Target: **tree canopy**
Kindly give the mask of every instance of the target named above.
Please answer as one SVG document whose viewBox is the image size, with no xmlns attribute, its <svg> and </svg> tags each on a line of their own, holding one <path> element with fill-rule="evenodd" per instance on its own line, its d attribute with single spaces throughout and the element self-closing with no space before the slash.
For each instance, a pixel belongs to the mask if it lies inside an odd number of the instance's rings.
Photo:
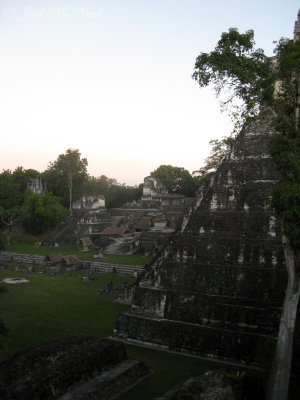
<svg viewBox="0 0 300 400">
<path fill-rule="evenodd" d="M 212 146 L 210 155 L 205 159 L 205 165 L 198 170 L 197 171 L 193 171 L 193 175 L 195 175 L 199 182 L 199 184 L 206 181 L 208 182 L 210 178 L 224 159 L 230 145 L 234 140 L 232 137 L 222 137 L 224 138 L 211 140 L 209 143 Z"/>
<path fill-rule="evenodd" d="M 69 208 L 71 211 L 72 207 L 73 188 L 76 182 L 76 188 L 82 184 L 87 178 L 87 168 L 88 162 L 86 158 L 81 158 L 81 155 L 78 149 L 68 149 L 65 154 L 60 154 L 56 160 L 50 163 L 45 175 L 46 181 L 48 177 L 50 185 L 50 190 L 52 184 L 58 181 L 59 182 L 63 181 L 67 184 L 69 197 Z"/>
<path fill-rule="evenodd" d="M 137 187 L 133 187 L 118 183 L 116 179 L 109 178 L 102 174 L 99 178 L 87 175 L 87 159 L 81 159 L 79 151 L 68 149 L 65 154 L 59 155 L 56 161 L 50 163 L 46 171 L 41 173 L 33 169 L 25 169 L 22 167 L 17 167 L 13 172 L 9 170 L 3 170 L 0 174 L 0 228 L 6 227 L 6 240 L 9 243 L 15 221 L 22 222 L 24 227 L 31 232 L 39 234 L 56 225 L 66 213 L 65 207 L 70 207 L 72 198 L 76 199 L 83 195 L 97 195 L 101 194 L 105 196 L 106 204 L 107 208 L 118 207 L 129 201 L 138 200 L 142 194 L 142 184 Z M 30 191 L 26 191 L 28 183 L 34 178 L 41 178 L 42 182 L 45 183 L 48 189 L 48 194 L 38 195 Z M 72 177 L 72 196 L 70 199 L 70 190 L 65 190 Z"/>
<path fill-rule="evenodd" d="M 20 215 L 22 205 L 24 200 L 24 196 L 27 185 L 31 178 L 35 178 L 39 176 L 39 172 L 35 170 L 31 169 L 26 170 L 21 167 L 17 167 L 13 173 L 9 170 L 4 170 L 0 175 L 0 228 L 5 225 L 7 228 L 7 242 L 9 245 L 11 234 L 13 230 L 14 223 Z"/>
<path fill-rule="evenodd" d="M 6 210 L 19 206 L 21 206 L 24 200 L 24 194 L 26 190 L 27 185 L 31 178 L 35 178 L 39 177 L 40 173 L 38 171 L 31 169 L 26 170 L 21 167 L 17 167 L 12 173 L 10 170 L 3 170 L 0 174 L 0 205 Z"/>
<path fill-rule="evenodd" d="M 43 233 L 45 231 L 55 227 L 57 223 L 63 220 L 64 216 L 68 215 L 68 210 L 61 205 L 56 197 L 51 194 L 53 193 L 45 194 L 36 194 L 29 190 L 26 192 L 24 204 L 22 208 L 22 220 L 24 225 L 30 233 L 31 232 L 37 234 Z"/>
<path fill-rule="evenodd" d="M 249 30 L 242 35 L 236 28 L 230 28 L 228 32 L 223 33 L 214 50 L 210 53 L 200 53 L 196 60 L 193 77 L 202 88 L 212 84 L 218 96 L 221 96 L 221 109 L 228 111 L 235 124 L 235 131 L 238 132 L 249 117 L 256 116 L 259 112 L 260 105 L 267 101 L 272 103 L 275 77 L 270 68 L 270 61 L 265 55 L 262 49 L 255 49 L 254 30 Z"/>
<path fill-rule="evenodd" d="M 110 208 L 119 207 L 123 204 L 129 201 L 137 200 L 141 197 L 142 193 L 142 184 L 137 187 L 128 186 L 119 183 L 114 179 L 109 178 L 102 174 L 99 178 L 89 177 L 84 183 L 82 187 L 82 191 L 84 194 L 91 195 L 103 194 L 105 197 L 106 208 Z"/>
<path fill-rule="evenodd" d="M 277 134 L 271 144 L 271 154 L 280 173 L 280 181 L 273 190 L 272 205 L 282 220 L 284 232 L 289 239 L 290 243 L 298 253 L 300 250 L 300 128 L 299 118 L 300 72 L 300 42 L 283 39 L 281 39 L 276 47 L 277 61 L 276 69 L 279 82 L 277 92 L 274 101 L 274 107 L 276 112 L 275 123 Z"/>
<path fill-rule="evenodd" d="M 189 171 L 181 167 L 174 167 L 170 165 L 161 165 L 155 170 L 150 173 L 152 177 L 153 176 L 159 178 L 162 183 L 166 186 L 168 192 L 181 194 L 190 197 L 194 196 L 197 188 L 197 179 L 193 178 Z"/>
</svg>

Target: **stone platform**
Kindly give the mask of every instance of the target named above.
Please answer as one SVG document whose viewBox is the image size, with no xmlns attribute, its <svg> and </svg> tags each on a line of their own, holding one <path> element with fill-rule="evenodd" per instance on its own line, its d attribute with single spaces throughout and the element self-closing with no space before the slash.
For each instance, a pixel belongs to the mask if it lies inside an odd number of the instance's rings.
<svg viewBox="0 0 300 400">
<path fill-rule="evenodd" d="M 115 341 L 104 339 L 100 340 L 92 337 L 74 337 L 68 339 L 53 341 L 17 354 L 11 359 L 0 364 L 0 399 L 5 400 L 75 399 L 109 399 L 124 390 L 149 373 L 148 369 L 143 363 L 128 359 L 124 344 Z"/>
</svg>

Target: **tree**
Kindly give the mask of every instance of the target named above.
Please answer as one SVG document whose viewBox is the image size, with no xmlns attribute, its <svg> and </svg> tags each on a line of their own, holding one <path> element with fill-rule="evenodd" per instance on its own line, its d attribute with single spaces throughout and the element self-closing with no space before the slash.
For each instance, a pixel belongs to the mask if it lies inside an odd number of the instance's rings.
<svg viewBox="0 0 300 400">
<path fill-rule="evenodd" d="M 21 206 L 24 200 L 24 194 L 27 188 L 27 184 L 29 183 L 31 178 L 39 177 L 39 172 L 35 170 L 31 169 L 26 170 L 21 167 L 17 167 L 12 173 L 10 170 L 3 170 L 0 174 L 0 204 L 4 209 L 8 209 L 12 208 L 16 206 Z"/>
<path fill-rule="evenodd" d="M 103 194 L 105 197 L 106 207 L 109 208 L 118 207 L 125 203 L 129 201 L 137 200 L 141 197 L 142 193 L 142 184 L 137 187 L 128 186 L 119 183 L 114 179 L 107 178 L 105 175 L 101 175 L 99 178 L 89 177 L 84 183 L 82 187 L 82 193 L 89 195 L 94 195 Z"/>
<path fill-rule="evenodd" d="M 9 170 L 4 170 L 0 175 L 0 226 L 6 226 L 7 230 L 6 236 L 6 240 L 8 245 L 10 244 L 10 239 L 13 228 L 14 223 L 19 213 L 19 210 L 23 200 L 23 193 L 20 192 L 18 185 L 13 179 L 13 173 Z"/>
<path fill-rule="evenodd" d="M 118 184 L 110 187 L 106 195 L 106 203 L 108 208 L 112 208 L 119 207 L 123 204 L 127 202 L 131 202 L 131 201 L 140 199 L 140 198 L 142 194 L 142 186 L 140 185 L 137 187 L 127 186 L 124 184 Z"/>
<path fill-rule="evenodd" d="M 275 49 L 277 57 L 276 68 L 277 78 L 279 83 L 273 106 L 276 116 L 274 121 L 277 133 L 271 144 L 271 154 L 280 173 L 280 179 L 272 194 L 272 205 L 281 219 L 283 230 L 283 240 L 285 244 L 285 256 L 288 275 L 288 282 L 283 307 L 276 350 L 269 381 L 267 399 L 272 400 L 287 399 L 293 347 L 293 334 L 295 327 L 297 309 L 300 292 L 300 147 L 299 100 L 300 92 L 299 88 L 300 82 L 300 42 L 285 39 L 281 39 Z"/>
<path fill-rule="evenodd" d="M 31 179 L 38 178 L 40 177 L 40 173 L 36 170 L 32 169 L 27 169 L 27 170 L 20 166 L 16 168 L 12 174 L 12 179 L 15 184 L 18 185 L 18 189 L 20 193 L 24 196 L 24 194 L 27 188 L 27 184 L 29 183 Z"/>
<path fill-rule="evenodd" d="M 159 178 L 162 183 L 166 186 L 168 192 L 181 194 L 190 197 L 194 196 L 197 188 L 196 181 L 189 172 L 189 171 L 181 167 L 174 167 L 170 165 L 161 165 L 155 170 L 150 173 L 150 175 Z"/>
<path fill-rule="evenodd" d="M 200 87 L 204 87 L 210 84 L 214 86 L 217 96 L 225 96 L 221 100 L 221 109 L 229 112 L 235 124 L 235 133 L 239 132 L 249 118 L 259 115 L 260 105 L 266 102 L 272 103 L 275 77 L 270 68 L 270 60 L 267 59 L 262 49 L 255 49 L 254 34 L 253 30 L 249 30 L 244 34 L 240 34 L 236 28 L 230 28 L 228 32 L 222 33 L 221 38 L 214 50 L 210 53 L 200 53 L 196 60 L 193 78 L 199 83 Z"/>
<path fill-rule="evenodd" d="M 25 171 L 22 167 L 17 167 L 13 173 L 9 170 L 4 170 L 0 175 L 0 226 L 4 224 L 7 228 L 7 244 L 9 245 L 12 232 L 15 221 L 17 220 L 20 214 L 20 210 L 24 200 L 24 194 L 28 183 L 30 179 L 39 175 L 38 171 L 30 169 Z"/>
<path fill-rule="evenodd" d="M 224 137 L 220 140 L 216 139 L 210 141 L 209 143 L 212 147 L 210 156 L 206 158 L 204 166 L 197 171 L 193 171 L 193 175 L 195 175 L 199 182 L 208 181 L 212 175 L 217 169 L 225 157 L 227 152 L 230 145 L 234 140 L 232 137 Z"/>
<path fill-rule="evenodd" d="M 286 400 L 288 396 L 288 391 L 292 354 L 293 335 L 300 289 L 300 154 L 299 108 L 300 84 L 300 42 L 281 38 L 275 50 L 275 59 L 267 59 L 261 49 L 255 50 L 254 36 L 253 31 L 248 31 L 244 34 L 240 34 L 236 28 L 231 28 L 228 33 L 223 33 L 214 51 L 208 54 L 202 52 L 196 61 L 193 77 L 201 87 L 213 84 L 218 95 L 227 90 L 227 99 L 221 103 L 221 107 L 228 109 L 235 122 L 235 132 L 254 118 L 259 118 L 261 107 L 268 107 L 272 109 L 274 114 L 274 128 L 277 133 L 272 141 L 270 151 L 280 173 L 280 179 L 272 194 L 272 204 L 282 223 L 288 279 L 288 284 L 284 301 L 276 349 L 270 374 L 267 395 L 267 400 Z M 240 102 L 240 113 L 236 107 L 236 99 Z"/>
<path fill-rule="evenodd" d="M 13 229 L 14 223 L 18 217 L 19 217 L 21 208 L 19 206 L 15 206 L 8 209 L 4 209 L 0 204 L 0 220 L 4 226 L 5 224 L 7 228 L 6 240 L 8 245 L 10 245 L 10 240 Z"/>
<path fill-rule="evenodd" d="M 72 209 L 72 201 L 74 181 L 76 181 L 77 186 L 81 185 L 83 181 L 87 180 L 87 168 L 88 162 L 86 158 L 81 158 L 81 155 L 78 150 L 68 149 L 65 154 L 60 154 L 56 161 L 50 163 L 48 168 L 44 175 L 46 178 L 50 176 L 58 176 L 62 182 L 62 180 L 67 183 L 68 190 L 69 194 L 69 206 L 70 212 Z M 50 187 L 51 190 L 51 184 Z"/>
<path fill-rule="evenodd" d="M 35 234 L 39 234 L 49 229 L 53 228 L 68 214 L 68 210 L 63 207 L 59 203 L 58 199 L 50 193 L 48 194 L 36 194 L 29 190 L 28 190 L 25 197 L 24 205 L 22 209 L 22 220 L 24 225 L 27 230 Z"/>
<path fill-rule="evenodd" d="M 16 206 L 20 206 L 23 201 L 23 194 L 19 187 L 18 183 L 13 179 L 13 173 L 9 170 L 4 170 L 0 175 L 0 205 L 6 210 Z"/>
</svg>

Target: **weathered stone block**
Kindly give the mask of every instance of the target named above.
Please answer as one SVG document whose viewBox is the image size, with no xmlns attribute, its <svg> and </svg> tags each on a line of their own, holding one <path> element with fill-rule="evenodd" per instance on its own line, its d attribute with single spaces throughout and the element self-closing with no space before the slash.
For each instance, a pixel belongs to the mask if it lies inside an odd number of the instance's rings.
<svg viewBox="0 0 300 400">
<path fill-rule="evenodd" d="M 0 398 L 4 400 L 12 399 L 17 400 L 27 400 L 56 399 L 65 393 L 69 387 L 80 381 L 84 382 L 92 379 L 127 359 L 125 346 L 121 343 L 109 340 L 101 340 L 91 337 L 85 337 L 81 338 L 72 338 L 59 341 L 53 341 L 17 354 L 11 359 L 0 364 Z"/>
</svg>

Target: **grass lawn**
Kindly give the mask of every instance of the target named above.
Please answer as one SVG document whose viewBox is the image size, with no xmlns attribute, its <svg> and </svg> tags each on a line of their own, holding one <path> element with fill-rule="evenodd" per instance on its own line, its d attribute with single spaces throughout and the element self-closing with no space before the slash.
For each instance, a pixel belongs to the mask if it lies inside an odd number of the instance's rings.
<svg viewBox="0 0 300 400">
<path fill-rule="evenodd" d="M 46 341 L 80 335 L 90 335 L 100 337 L 108 337 L 111 333 L 118 315 L 126 310 L 129 306 L 113 303 L 113 297 L 97 294 L 98 290 L 105 288 L 106 283 L 109 279 L 114 283 L 114 287 L 119 287 L 122 279 L 130 283 L 134 279 L 114 274 L 97 274 L 94 281 L 83 282 L 81 279 L 84 273 L 78 271 L 73 273 L 73 277 L 69 277 L 68 272 L 54 277 L 37 273 L 29 274 L 22 272 L 15 272 L 12 268 L 0 271 L 0 279 L 7 277 L 25 277 L 30 282 L 19 284 L 5 284 L 6 292 L 0 295 L 0 317 L 4 322 L 8 330 L 8 336 L 0 339 L 4 347 L 0 352 L 2 361 L 10 357 L 16 352 L 42 343 Z"/>
<path fill-rule="evenodd" d="M 152 257 L 146 256 L 142 254 L 135 254 L 128 256 L 107 255 L 101 259 L 94 259 L 93 256 L 99 253 L 95 251 L 93 252 L 82 252 L 80 246 L 72 246 L 46 247 L 40 247 L 37 245 L 38 239 L 29 238 L 21 237 L 12 237 L 10 245 L 6 245 L 5 251 L 21 253 L 44 255 L 57 253 L 61 253 L 64 255 L 75 254 L 78 259 L 90 261 L 99 261 L 104 262 L 125 264 L 136 265 L 145 265 L 151 261 Z"/>
<path fill-rule="evenodd" d="M 162 394 L 169 390 L 179 383 L 183 382 L 190 377 L 199 375 L 213 368 L 220 367 L 220 364 L 215 362 L 198 358 L 146 348 L 138 346 L 127 345 L 127 355 L 131 358 L 143 361 L 154 373 L 143 381 L 122 395 L 118 397 L 118 400 L 152 400 Z"/>
<path fill-rule="evenodd" d="M 53 277 L 45 274 L 16 272 L 11 265 L 8 270 L 0 270 L 0 281 L 6 277 L 22 277 L 28 279 L 29 283 L 15 284 L 6 284 L 7 291 L 0 295 L 0 317 L 4 322 L 8 330 L 8 335 L 0 339 L 3 347 L 0 351 L 1 361 L 12 357 L 14 353 L 42 343 L 47 341 L 75 336 L 89 335 L 99 337 L 107 337 L 111 335 L 118 315 L 126 310 L 130 306 L 113 303 L 113 296 L 106 296 L 97 294 L 98 289 L 104 289 L 108 280 L 113 281 L 115 287 L 119 287 L 121 281 L 125 279 L 129 284 L 134 279 L 114 274 L 96 274 L 95 281 L 82 282 L 83 272 L 77 271 L 71 277 L 66 273 Z M 154 373 L 117 399 L 122 400 L 151 400 L 193 375 L 197 375 L 214 367 L 216 363 L 192 357 L 185 356 L 132 345 L 126 345 L 129 357 L 143 361 Z"/>
</svg>

